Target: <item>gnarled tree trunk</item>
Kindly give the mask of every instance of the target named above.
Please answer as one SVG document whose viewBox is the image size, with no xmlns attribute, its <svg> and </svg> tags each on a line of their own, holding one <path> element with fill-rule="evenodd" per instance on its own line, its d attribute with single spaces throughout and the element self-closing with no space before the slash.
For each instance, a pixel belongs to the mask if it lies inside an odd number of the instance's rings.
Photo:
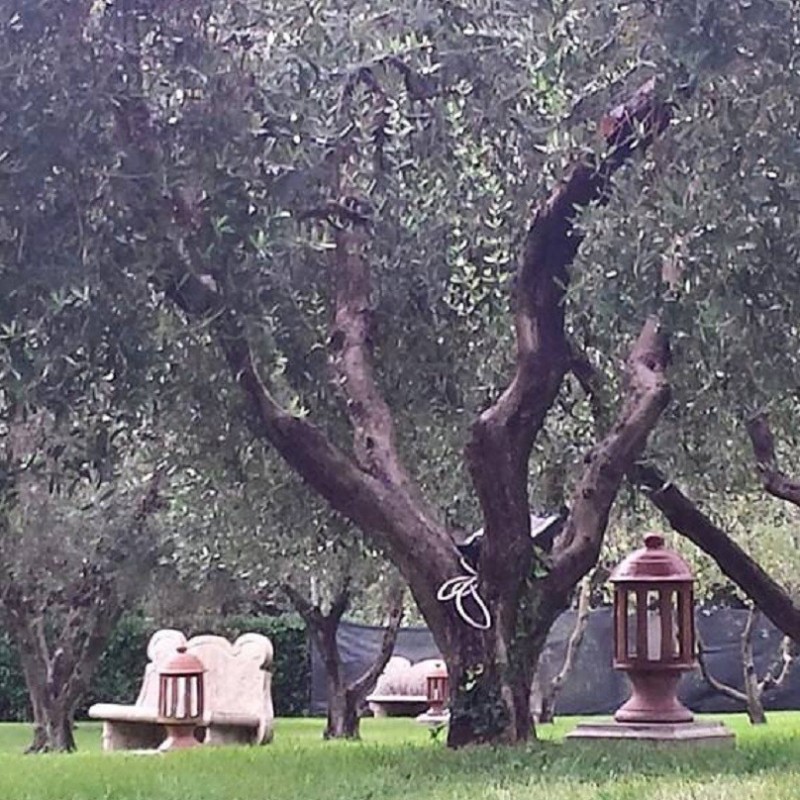
<svg viewBox="0 0 800 800">
<path fill-rule="evenodd" d="M 70 752 L 74 750 L 73 723 L 75 709 L 86 690 L 109 638 L 124 609 L 124 600 L 112 568 L 99 565 L 89 557 L 80 575 L 57 592 L 57 597 L 35 598 L 36 592 L 28 586 L 20 585 L 0 551 L 0 569 L 4 583 L 0 584 L 0 620 L 19 656 L 31 704 L 34 729 L 29 752 Z M 120 562 L 133 561 L 140 570 L 146 570 L 156 564 L 155 548 L 144 546 L 142 531 L 147 520 L 163 504 L 159 492 L 160 475 L 156 472 L 131 516 L 128 529 L 115 554 Z M 64 614 L 61 618 L 53 617 L 51 605 Z"/>
</svg>

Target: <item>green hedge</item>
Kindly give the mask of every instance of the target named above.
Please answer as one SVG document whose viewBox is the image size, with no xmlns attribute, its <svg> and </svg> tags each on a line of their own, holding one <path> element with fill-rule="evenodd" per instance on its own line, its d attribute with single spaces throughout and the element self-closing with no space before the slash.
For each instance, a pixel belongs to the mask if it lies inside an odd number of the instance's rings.
<svg viewBox="0 0 800 800">
<path fill-rule="evenodd" d="M 212 632 L 233 640 L 240 634 L 248 631 L 262 633 L 271 639 L 275 652 L 272 668 L 273 675 L 272 692 L 276 716 L 299 716 L 307 713 L 310 697 L 310 660 L 306 632 L 302 621 L 293 616 L 277 617 L 229 617 L 212 626 L 203 626 L 191 631 L 190 635 Z M 93 702 L 131 703 L 135 701 L 147 660 L 146 648 L 149 638 L 159 627 L 151 620 L 138 615 L 130 615 L 123 618 L 115 629 L 77 716 L 81 717 Z M 28 700 L 23 677 L 17 660 L 6 635 L 0 631 L 0 721 L 25 720 L 29 718 Z"/>
<path fill-rule="evenodd" d="M 7 721 L 18 721 L 28 719 L 28 698 L 20 665 L 6 634 L 0 630 L 0 720 Z"/>
</svg>

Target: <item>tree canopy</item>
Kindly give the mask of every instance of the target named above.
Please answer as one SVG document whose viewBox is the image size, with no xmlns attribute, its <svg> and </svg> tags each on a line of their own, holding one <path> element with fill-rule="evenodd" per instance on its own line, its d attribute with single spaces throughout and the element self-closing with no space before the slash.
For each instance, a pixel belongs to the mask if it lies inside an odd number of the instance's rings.
<svg viewBox="0 0 800 800">
<path fill-rule="evenodd" d="M 3 9 L 0 43 L 10 56 L 0 68 L 0 236 L 2 414 L 6 426 L 30 413 L 46 413 L 58 422 L 45 460 L 89 477 L 118 439 L 149 427 L 167 442 L 189 434 L 225 462 L 225 476 L 256 465 L 275 477 L 279 457 L 315 492 L 387 554 L 405 576 L 454 676 L 451 742 L 514 740 L 528 736 L 527 688 L 547 629 L 599 555 L 616 499 L 628 477 L 670 516 L 668 480 L 688 481 L 700 502 L 726 491 L 741 504 L 766 474 L 764 455 L 753 457 L 745 426 L 768 409 L 781 457 L 793 449 L 797 374 L 795 178 L 798 12 L 789 0 L 648 0 L 599 4 L 586 0 L 397 2 L 201 0 L 99 0 L 66 4 L 14 0 Z M 482 523 L 485 531 L 477 578 L 494 620 L 490 631 L 471 631 L 437 595 L 438 586 L 461 571 L 456 542 Z M 545 543 L 531 543 L 530 513 L 565 506 L 563 526 Z M 268 479 L 263 507 L 279 508 L 282 479 Z M 329 514 L 305 503 L 293 481 L 289 501 L 298 513 Z"/>
</svg>

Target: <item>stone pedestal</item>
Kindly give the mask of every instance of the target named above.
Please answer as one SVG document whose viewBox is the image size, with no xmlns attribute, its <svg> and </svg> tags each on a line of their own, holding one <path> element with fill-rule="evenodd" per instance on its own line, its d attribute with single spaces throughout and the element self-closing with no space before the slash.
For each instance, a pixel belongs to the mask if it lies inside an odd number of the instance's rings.
<svg viewBox="0 0 800 800">
<path fill-rule="evenodd" d="M 568 741 L 634 741 L 672 745 L 702 745 L 731 746 L 735 744 L 735 735 L 721 723 L 700 720 L 695 722 L 668 723 L 587 722 L 580 723 L 576 729 L 567 735 Z"/>
<path fill-rule="evenodd" d="M 632 669 L 627 673 L 632 686 L 632 694 L 626 703 L 615 713 L 614 718 L 618 723 L 654 723 L 658 724 L 671 723 L 692 723 L 693 713 L 680 702 L 677 696 L 677 690 L 682 674 L 682 670 L 658 670 Z"/>
<path fill-rule="evenodd" d="M 446 709 L 439 713 L 427 711 L 415 717 L 415 721 L 433 728 L 438 728 L 448 725 L 450 716 L 449 711 Z"/>
</svg>

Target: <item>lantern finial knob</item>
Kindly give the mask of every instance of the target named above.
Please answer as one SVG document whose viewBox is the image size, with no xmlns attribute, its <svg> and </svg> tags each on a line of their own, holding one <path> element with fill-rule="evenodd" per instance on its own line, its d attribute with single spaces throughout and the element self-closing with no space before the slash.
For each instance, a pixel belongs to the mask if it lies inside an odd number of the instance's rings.
<svg viewBox="0 0 800 800">
<path fill-rule="evenodd" d="M 664 537 L 658 533 L 649 533 L 644 538 L 644 543 L 647 549 L 660 549 L 664 547 L 665 543 Z"/>
</svg>

